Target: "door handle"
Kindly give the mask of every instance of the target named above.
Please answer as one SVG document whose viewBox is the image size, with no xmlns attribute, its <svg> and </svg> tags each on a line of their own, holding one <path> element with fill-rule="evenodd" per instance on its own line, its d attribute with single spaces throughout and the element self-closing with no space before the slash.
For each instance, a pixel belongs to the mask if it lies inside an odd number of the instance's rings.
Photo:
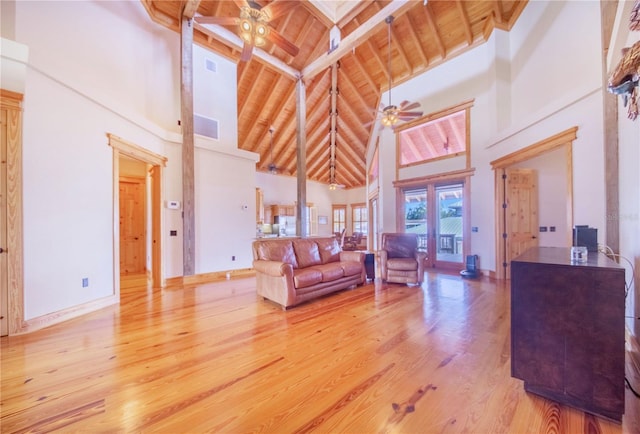
<svg viewBox="0 0 640 434">
<path fill-rule="evenodd" d="M 537 237 L 536 236 L 532 236 L 532 239 L 536 239 Z"/>
<path fill-rule="evenodd" d="M 6 251 L 4 249 L 0 247 L 0 253 L 4 253 Z"/>
</svg>

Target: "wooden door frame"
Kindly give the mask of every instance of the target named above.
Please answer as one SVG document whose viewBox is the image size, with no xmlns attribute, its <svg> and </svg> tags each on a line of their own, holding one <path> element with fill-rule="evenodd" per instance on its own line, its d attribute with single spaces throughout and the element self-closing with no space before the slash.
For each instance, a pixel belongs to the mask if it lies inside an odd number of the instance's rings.
<svg viewBox="0 0 640 434">
<path fill-rule="evenodd" d="M 149 173 L 151 185 L 151 219 L 152 223 L 151 234 L 152 240 L 151 257 L 151 278 L 153 287 L 164 287 L 166 283 L 162 267 L 162 186 L 162 173 L 167 161 L 166 157 L 154 153 L 137 145 L 112 134 L 108 133 L 108 145 L 113 148 L 113 248 L 114 292 L 118 299 L 120 295 L 120 242 L 119 219 L 119 186 L 120 176 L 119 161 L 121 155 L 126 156 L 151 165 Z"/>
<path fill-rule="evenodd" d="M 495 160 L 490 163 L 494 172 L 495 194 L 495 220 L 496 224 L 495 241 L 495 262 L 496 266 L 495 277 L 499 280 L 509 279 L 505 274 L 503 264 L 507 262 L 505 246 L 502 241 L 506 226 L 502 213 L 505 188 L 502 177 L 504 170 L 514 165 L 559 148 L 565 148 L 567 169 L 566 173 L 567 181 L 567 207 L 566 211 L 568 246 L 572 243 L 571 237 L 573 224 L 573 178 L 572 145 L 577 136 L 578 127 L 576 126 Z"/>
<path fill-rule="evenodd" d="M 7 182 L 6 186 L 7 192 L 6 205 L 7 243 L 6 247 L 7 251 L 7 329 L 8 335 L 13 335 L 23 332 L 26 327 L 24 319 L 24 270 L 23 247 L 23 190 L 22 169 L 23 165 L 22 156 L 22 107 L 23 95 L 0 88 L 0 105 L 7 110 Z"/>
</svg>

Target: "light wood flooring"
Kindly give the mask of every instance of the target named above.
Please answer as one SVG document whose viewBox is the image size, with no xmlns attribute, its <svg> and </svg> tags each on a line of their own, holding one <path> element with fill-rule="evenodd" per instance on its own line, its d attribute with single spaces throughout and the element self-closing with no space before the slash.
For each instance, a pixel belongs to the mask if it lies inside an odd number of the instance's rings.
<svg viewBox="0 0 640 434">
<path fill-rule="evenodd" d="M 2 433 L 32 432 L 221 433 L 306 433 L 640 433 L 640 402 L 627 387 L 625 416 L 621 425 L 525 393 L 522 382 L 510 377 L 510 292 L 507 285 L 487 280 L 462 280 L 459 275 L 428 273 L 422 288 L 376 283 L 337 293 L 285 311 L 255 295 L 255 277 L 162 290 L 137 287 L 122 290 L 121 304 L 28 335 L 2 338 L 1 408 L 0 429 Z"/>
</svg>

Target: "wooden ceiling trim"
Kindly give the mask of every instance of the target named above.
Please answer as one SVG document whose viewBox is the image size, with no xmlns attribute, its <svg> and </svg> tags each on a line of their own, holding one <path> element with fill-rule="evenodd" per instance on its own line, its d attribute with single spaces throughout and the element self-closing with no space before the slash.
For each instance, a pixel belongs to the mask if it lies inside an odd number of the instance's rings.
<svg viewBox="0 0 640 434">
<path fill-rule="evenodd" d="M 504 16 L 501 2 L 497 0 L 493 0 L 492 4 L 494 19 L 497 27 L 498 26 L 503 27 L 505 23 L 504 18 Z"/>
<path fill-rule="evenodd" d="M 374 15 L 374 16 L 343 39 L 338 47 L 332 52 L 318 58 L 310 64 L 303 68 L 301 72 L 302 77 L 306 80 L 316 75 L 318 72 L 344 57 L 351 49 L 358 46 L 368 38 L 372 34 L 380 30 L 380 28 L 387 16 L 392 15 L 400 16 L 416 4 L 408 0 L 393 0 L 393 1 Z"/>
<path fill-rule="evenodd" d="M 471 45 L 473 41 L 473 35 L 471 27 L 467 13 L 464 6 L 464 2 L 461 0 L 456 0 L 456 4 L 460 18 L 463 24 L 463 29 L 466 37 L 467 45 Z"/>
<path fill-rule="evenodd" d="M 428 24 L 428 25 L 437 44 L 436 44 L 441 57 L 442 59 L 446 58 L 446 48 L 436 26 L 434 17 L 429 4 L 428 4 L 423 8 Z"/>
<path fill-rule="evenodd" d="M 178 32 L 180 28 L 180 23 L 177 17 L 172 16 L 165 13 L 159 10 L 156 6 L 153 0 L 140 0 L 151 19 L 155 22 L 174 31 Z"/>
<path fill-rule="evenodd" d="M 495 19 L 492 13 L 484 22 L 482 33 L 482 35 L 483 41 L 487 41 L 490 37 L 495 27 Z"/>
</svg>

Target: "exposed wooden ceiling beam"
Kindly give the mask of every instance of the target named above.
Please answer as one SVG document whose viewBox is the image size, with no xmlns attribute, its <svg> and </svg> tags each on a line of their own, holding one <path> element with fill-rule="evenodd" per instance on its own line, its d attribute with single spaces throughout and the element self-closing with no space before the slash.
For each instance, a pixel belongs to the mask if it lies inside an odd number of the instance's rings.
<svg viewBox="0 0 640 434">
<path fill-rule="evenodd" d="M 221 26 L 208 24 L 206 26 L 194 22 L 194 28 L 226 44 L 230 44 L 240 51 L 242 50 L 243 42 L 241 38 L 234 33 Z M 254 47 L 253 56 L 272 66 L 272 67 L 294 79 L 296 79 L 300 74 L 300 72 L 275 57 L 270 55 L 262 50 Z"/>
<path fill-rule="evenodd" d="M 428 3 L 427 3 L 426 7 L 423 8 L 429 27 L 430 28 L 434 38 L 436 41 L 438 50 L 442 59 L 446 58 L 446 49 L 441 37 L 438 31 L 433 14 Z"/>
<path fill-rule="evenodd" d="M 411 76 L 412 73 L 412 66 L 404 49 L 401 43 L 397 42 L 399 40 L 395 31 L 392 24 L 390 29 L 391 33 L 391 40 L 393 45 L 395 45 L 405 67 L 405 71 L 406 69 Z"/>
<path fill-rule="evenodd" d="M 340 82 L 346 84 L 350 91 L 348 95 L 355 96 L 358 101 L 360 101 L 363 110 L 371 111 L 371 115 L 375 115 L 375 110 L 365 99 L 352 81 L 348 74 L 344 73 L 340 73 L 339 78 Z M 341 100 L 346 101 L 344 102 L 350 105 L 351 101 L 347 101 L 347 94 L 343 93 L 339 95 Z M 344 88 L 346 86 L 339 86 Z"/>
<path fill-rule="evenodd" d="M 184 2 L 184 6 L 182 12 L 182 16 L 186 18 L 191 19 L 193 18 L 200 4 L 200 0 L 187 0 Z"/>
<path fill-rule="evenodd" d="M 460 18 L 463 24 L 463 29 L 465 33 L 467 44 L 470 45 L 473 43 L 473 36 L 468 16 L 464 6 L 464 2 L 461 0 L 456 0 L 456 3 Z"/>
<path fill-rule="evenodd" d="M 351 50 L 362 43 L 373 33 L 375 33 L 384 22 L 385 18 L 390 15 L 401 15 L 416 4 L 408 0 L 394 0 L 382 9 L 356 30 L 343 39 L 335 50 L 317 59 L 303 69 L 301 73 L 303 79 L 308 80 L 314 76 L 320 71 L 340 59 Z"/>
<path fill-rule="evenodd" d="M 416 26 L 413 21 L 410 14 L 404 14 L 409 23 L 408 30 L 411 38 L 415 45 L 419 55 L 422 59 L 424 65 L 428 65 L 429 62 L 425 52 L 422 44 L 415 30 Z"/>
</svg>

